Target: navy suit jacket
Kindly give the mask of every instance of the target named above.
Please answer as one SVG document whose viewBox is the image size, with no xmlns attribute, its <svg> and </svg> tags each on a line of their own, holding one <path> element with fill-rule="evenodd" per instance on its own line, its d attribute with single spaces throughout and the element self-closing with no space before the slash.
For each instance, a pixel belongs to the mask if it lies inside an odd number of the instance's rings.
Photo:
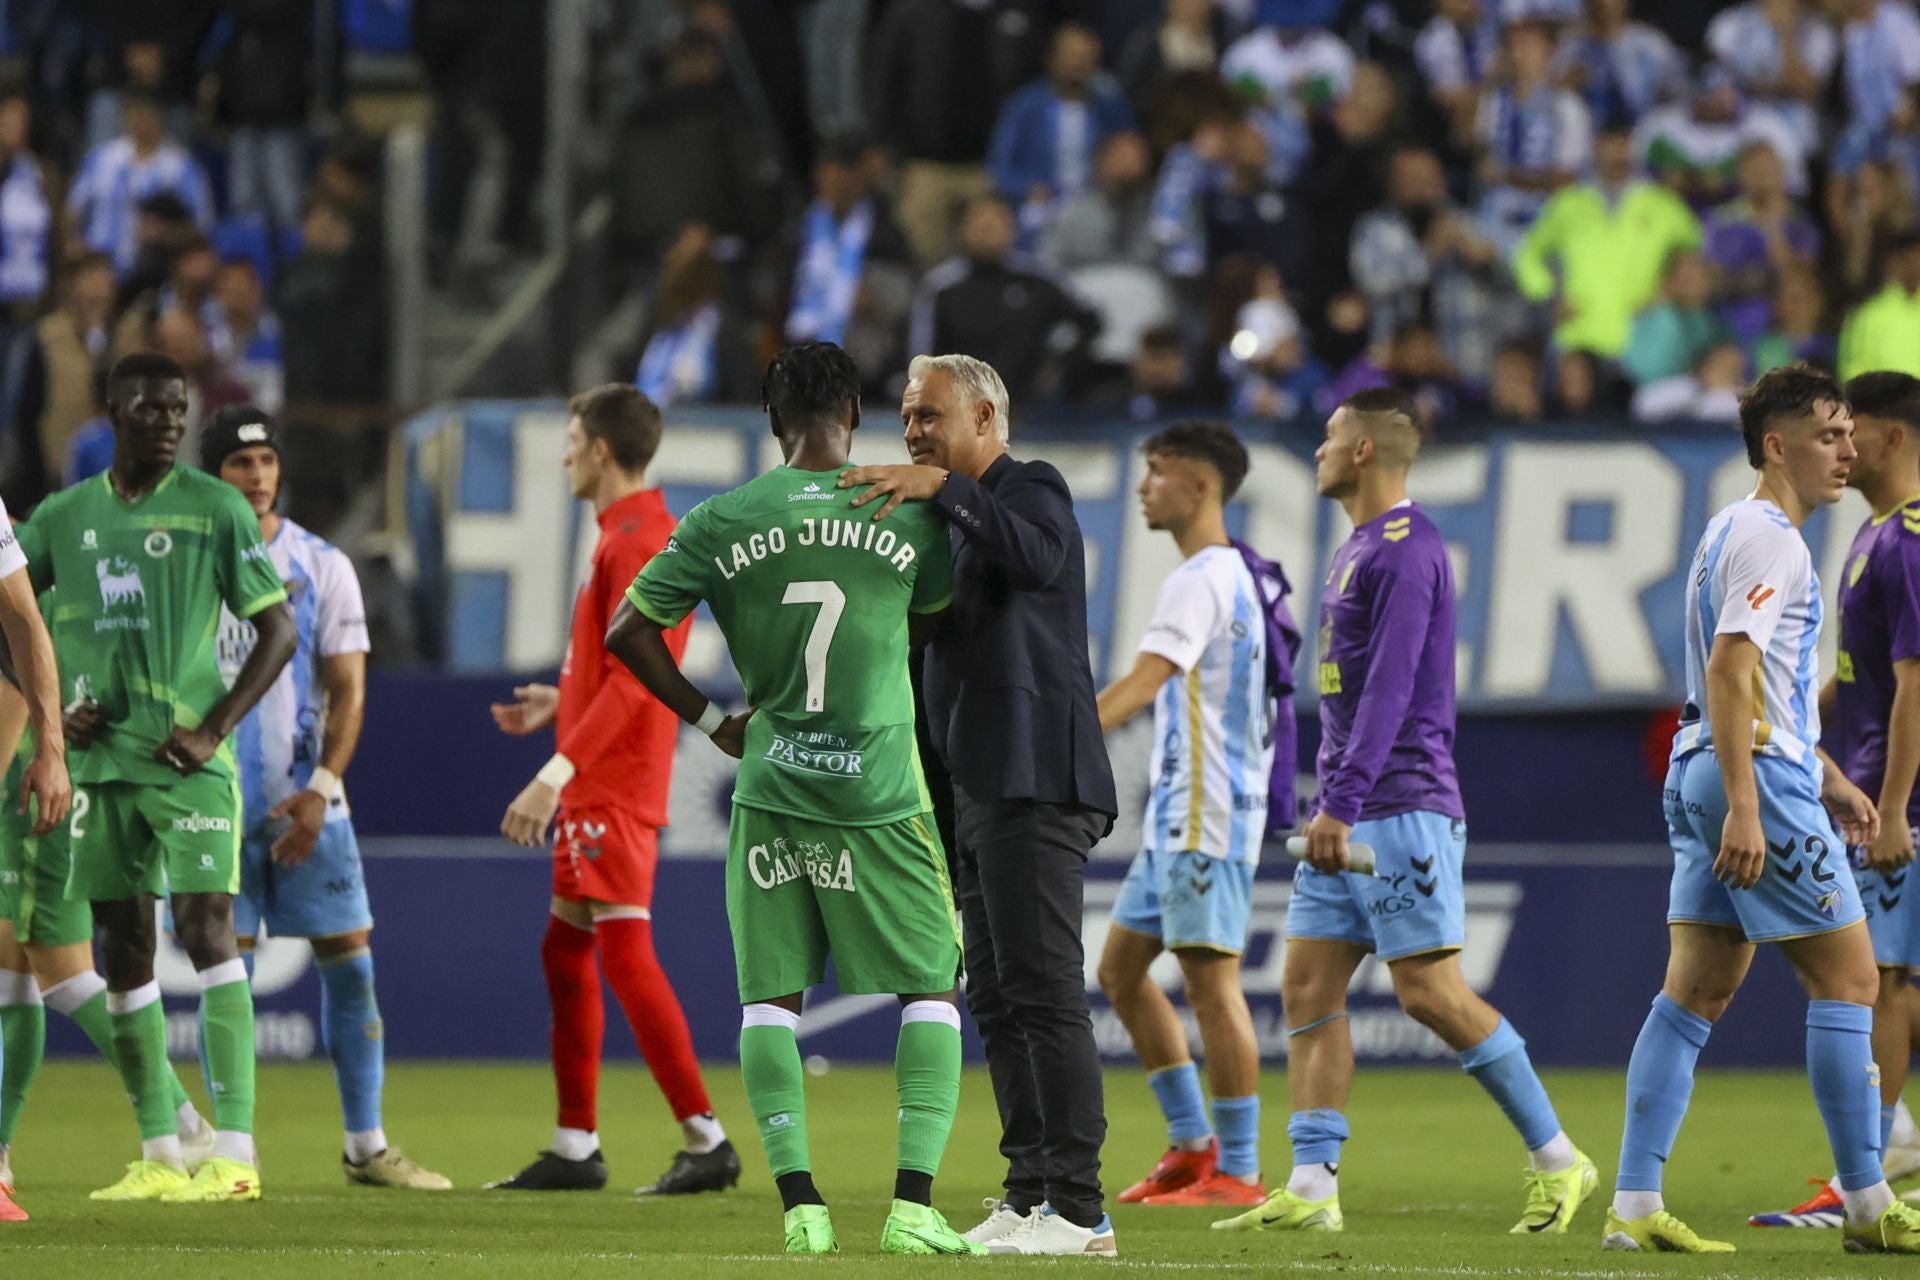
<svg viewBox="0 0 1920 1280">
<path fill-rule="evenodd" d="M 1066 481 L 1051 464 L 1000 456 L 979 480 L 951 472 L 934 500 L 952 526 L 954 595 L 951 613 L 926 654 L 924 688 L 930 733 L 954 781 L 975 801 L 1026 800 L 1075 805 L 1112 817 L 1117 815 L 1116 791 L 1097 709 L 1089 661 L 1084 546 Z"/>
</svg>

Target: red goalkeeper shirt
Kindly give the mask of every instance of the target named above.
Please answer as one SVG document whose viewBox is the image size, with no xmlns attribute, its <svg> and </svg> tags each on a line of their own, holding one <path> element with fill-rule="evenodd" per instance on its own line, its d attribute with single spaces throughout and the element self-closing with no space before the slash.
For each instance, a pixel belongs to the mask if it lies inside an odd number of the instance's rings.
<svg viewBox="0 0 1920 1280">
<path fill-rule="evenodd" d="M 611 619 L 639 570 L 667 544 L 677 524 L 659 489 L 645 489 L 613 503 L 599 516 L 600 534 L 588 579 L 577 596 L 568 653 L 560 674 L 556 725 L 558 750 L 576 765 L 577 774 L 562 792 L 562 806 L 572 810 L 613 804 L 633 810 L 645 824 L 665 825 L 674 748 L 680 719 L 648 693 L 626 667 L 606 651 L 604 640 Z M 667 646 L 677 662 L 684 654 L 691 618 L 665 634 Z"/>
</svg>

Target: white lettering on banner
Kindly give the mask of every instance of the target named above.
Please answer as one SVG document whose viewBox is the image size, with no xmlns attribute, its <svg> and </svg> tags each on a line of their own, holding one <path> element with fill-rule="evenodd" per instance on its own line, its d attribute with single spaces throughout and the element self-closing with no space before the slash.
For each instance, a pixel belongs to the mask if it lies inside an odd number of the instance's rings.
<svg viewBox="0 0 1920 1280">
<path fill-rule="evenodd" d="M 1669 684 L 1639 599 L 1640 592 L 1674 571 L 1684 486 L 1677 467 L 1649 446 L 1632 444 L 1513 444 L 1505 451 L 1496 559 L 1501 569 L 1494 585 L 1481 690 L 1491 696 L 1541 696 L 1548 691 L 1558 619 L 1563 608 L 1580 645 L 1595 692 L 1653 695 Z M 1611 505 L 1611 536 L 1604 541 L 1576 542 L 1569 539 L 1568 516 L 1576 502 Z"/>
</svg>

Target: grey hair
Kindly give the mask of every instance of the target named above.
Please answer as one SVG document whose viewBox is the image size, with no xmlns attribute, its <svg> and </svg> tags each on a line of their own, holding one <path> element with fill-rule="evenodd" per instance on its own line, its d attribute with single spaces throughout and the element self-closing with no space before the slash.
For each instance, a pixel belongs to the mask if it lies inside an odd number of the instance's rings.
<svg viewBox="0 0 1920 1280">
<path fill-rule="evenodd" d="M 915 356 L 910 362 L 908 376 L 910 380 L 922 380 L 932 371 L 943 370 L 948 373 L 969 407 L 982 401 L 990 402 L 995 412 L 995 433 L 1001 444 L 1007 444 L 1010 432 L 1010 411 L 1009 394 L 1001 377 L 991 365 L 974 357 L 958 354 Z"/>
</svg>

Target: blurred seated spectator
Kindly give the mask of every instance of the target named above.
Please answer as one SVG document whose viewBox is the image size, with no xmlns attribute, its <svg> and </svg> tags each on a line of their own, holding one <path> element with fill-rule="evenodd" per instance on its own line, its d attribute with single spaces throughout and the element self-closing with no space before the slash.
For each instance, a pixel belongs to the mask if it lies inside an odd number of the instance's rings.
<svg viewBox="0 0 1920 1280">
<path fill-rule="evenodd" d="M 1122 132 L 1107 139 L 1097 156 L 1095 186 L 1063 201 L 1048 229 L 1040 259 L 1053 270 L 1068 271 L 1086 266 L 1124 264 L 1153 268 L 1161 256 L 1153 228 L 1152 156 L 1144 137 L 1136 132 Z"/>
<path fill-rule="evenodd" d="M 1371 342 L 1383 342 L 1405 323 L 1429 318 L 1456 373 L 1467 382 L 1484 385 L 1492 372 L 1493 348 L 1501 335 L 1492 332 L 1492 296 L 1504 274 L 1495 247 L 1477 230 L 1469 216 L 1451 202 L 1438 156 L 1424 148 L 1406 148 L 1395 153 L 1388 176 L 1388 203 L 1364 216 L 1354 229 L 1350 260 L 1352 279 L 1367 301 Z"/>
<path fill-rule="evenodd" d="M 1827 225 L 1835 239 L 1835 263 L 1841 303 L 1848 305 L 1861 301 L 1885 284 L 1888 257 L 1895 242 L 1920 223 L 1915 203 L 1890 163 L 1879 159 L 1865 163 L 1851 175 L 1831 175 L 1827 184 Z"/>
<path fill-rule="evenodd" d="M 30 493 L 36 502 L 62 475 L 67 452 L 75 433 L 100 410 L 96 387 L 109 365 L 115 294 L 112 261 L 102 254 L 87 254 L 69 263 L 60 289 L 63 303 L 15 341 L 24 343 L 18 354 L 19 382 L 13 393 L 14 422 L 23 442 L 16 461 L 24 474 L 9 478 L 9 499 Z"/>
<path fill-rule="evenodd" d="M 1545 404 L 1542 389 L 1541 353 L 1536 343 L 1526 340 L 1514 340 L 1502 344 L 1494 356 L 1486 406 L 1491 417 L 1504 422 L 1538 425 L 1545 418 Z"/>
<path fill-rule="evenodd" d="M 1430 98 L 1446 114 L 1451 144 L 1463 148 L 1471 144 L 1482 93 L 1495 72 L 1500 51 L 1500 0 L 1435 0 L 1433 16 L 1422 27 L 1414 45 L 1414 57 Z"/>
<path fill-rule="evenodd" d="M 1555 48 L 1552 32 L 1539 21 L 1510 22 L 1503 33 L 1502 72 L 1498 85 L 1482 97 L 1475 130 L 1482 188 L 1481 215 L 1483 226 L 1506 257 L 1520 241 L 1551 195 L 1584 173 L 1594 158 L 1592 128 L 1587 108 L 1577 95 L 1555 86 L 1551 77 Z"/>
<path fill-rule="evenodd" d="M 1920 83 L 1920 19 L 1911 0 L 1829 0 L 1830 7 L 1842 24 L 1841 39 L 1843 51 L 1842 86 L 1848 114 L 1845 124 L 1846 134 L 1870 138 L 1886 128 L 1900 106 L 1908 88 Z"/>
<path fill-rule="evenodd" d="M 1820 123 L 1817 113 L 1837 64 L 1839 45 L 1837 33 L 1813 0 L 1749 0 L 1719 12 L 1708 25 L 1706 36 L 1708 53 L 1731 74 L 1742 93 L 1773 108 L 1786 120 L 1803 148 L 1811 150 L 1820 145 Z"/>
<path fill-rule="evenodd" d="M 1165 0 L 1161 21 L 1143 23 L 1123 49 L 1118 62 L 1118 74 L 1122 91 L 1138 116 L 1147 117 L 1168 80 L 1182 72 L 1212 73 L 1218 69 L 1225 17 L 1214 0 Z"/>
<path fill-rule="evenodd" d="M 205 322 L 213 306 L 213 291 L 219 263 L 208 239 L 196 230 L 176 248 L 168 261 L 166 279 L 130 300 L 125 306 L 114 329 L 112 355 L 114 360 L 136 351 L 152 349 L 156 345 L 155 330 L 159 319 L 170 310 L 183 309 Z"/>
<path fill-rule="evenodd" d="M 781 324 L 785 343 L 824 341 L 846 346 L 857 318 L 892 328 L 894 346 L 907 317 L 911 288 L 910 253 L 887 200 L 874 189 L 875 162 L 867 138 L 848 133 L 828 141 L 821 150 L 814 172 L 814 198 L 789 226 L 777 266 L 786 303 Z M 875 275 L 897 274 L 893 286 L 875 280 Z M 879 306 L 883 295 L 894 299 L 894 306 Z M 862 294 L 869 295 L 862 315 Z"/>
<path fill-rule="evenodd" d="M 0 92 L 0 312 L 10 312 L 16 320 L 27 320 L 46 297 L 49 281 L 53 219 L 44 172 L 31 147 L 31 111 L 25 87 L 15 84 Z"/>
<path fill-rule="evenodd" d="M 1352 394 L 1365 389 L 1394 386 L 1413 396 L 1421 412 L 1421 426 L 1429 432 L 1451 420 L 1459 405 L 1458 391 L 1433 330 L 1416 322 L 1398 330 L 1384 347 L 1371 347 L 1317 393 L 1317 409 L 1328 414 Z"/>
<path fill-rule="evenodd" d="M 1781 273 L 1794 267 L 1818 264 L 1822 240 L 1816 224 L 1786 191 L 1783 170 L 1770 144 L 1756 142 L 1743 149 L 1738 160 L 1740 198 L 1717 207 L 1707 221 L 1705 252 L 1719 274 L 1720 311 L 1740 343 L 1751 343 L 1767 326 L 1772 299 Z"/>
<path fill-rule="evenodd" d="M 371 405 L 386 401 L 387 309 L 377 260 L 358 239 L 350 212 L 327 199 L 313 199 L 303 216 L 301 251 L 282 273 L 276 303 L 283 329 L 286 396 L 290 404 Z"/>
<path fill-rule="evenodd" d="M 1089 28 L 1068 22 L 1053 34 L 1044 78 L 1020 90 L 1007 101 L 994 128 L 987 159 L 989 174 L 999 194 L 1017 209 L 1025 240 L 1033 241 L 1049 219 L 1056 201 L 1091 188 L 1095 179 L 1095 158 L 1105 140 L 1132 127 L 1132 112 L 1118 90 L 1101 81 L 1099 37 Z"/>
<path fill-rule="evenodd" d="M 1227 131 L 1221 178 L 1201 196 L 1207 262 L 1211 268 L 1230 257 L 1247 255 L 1275 265 L 1283 275 L 1299 276 L 1306 272 L 1311 225 L 1305 222 L 1306 203 L 1280 190 L 1267 173 L 1269 155 L 1265 136 L 1254 119 L 1241 120 Z"/>
<path fill-rule="evenodd" d="M 1731 424 L 1739 420 L 1739 397 L 1746 384 L 1745 361 L 1739 347 L 1729 342 L 1711 346 L 1696 362 L 1693 369 L 1642 385 L 1633 396 L 1629 412 L 1637 422 L 1654 422 L 1678 419 Z"/>
<path fill-rule="evenodd" d="M 173 193 L 164 191 L 144 199 L 136 206 L 134 223 L 135 253 L 133 269 L 121 275 L 118 296 L 122 309 L 130 309 L 137 300 L 151 295 L 166 285 L 173 274 L 175 258 L 205 237 L 185 204 Z"/>
<path fill-rule="evenodd" d="M 1148 422 L 1205 411 L 1209 402 L 1193 388 L 1186 350 L 1178 329 L 1172 325 L 1156 325 L 1141 333 L 1137 350 L 1129 365 L 1125 404 L 1126 414 L 1133 422 Z"/>
<path fill-rule="evenodd" d="M 164 114 L 158 101 L 147 93 L 129 93 L 123 98 L 121 135 L 89 151 L 68 193 L 67 204 L 85 246 L 112 257 L 118 275 L 125 277 L 133 271 L 136 255 L 135 212 L 141 201 L 164 192 L 175 196 L 203 230 L 210 225 L 213 212 L 211 188 L 198 162 L 178 143 L 166 137 Z"/>
<path fill-rule="evenodd" d="M 1594 180 L 1566 188 L 1551 198 L 1513 258 L 1513 273 L 1521 293 L 1531 301 L 1555 303 L 1554 344 L 1563 350 L 1586 351 L 1616 359 L 1626 347 L 1634 315 L 1657 295 L 1665 262 L 1676 248 L 1699 246 L 1703 235 L 1697 218 L 1669 189 L 1634 177 L 1630 135 L 1620 128 L 1608 128 L 1598 136 Z"/>
<path fill-rule="evenodd" d="M 1323 111 L 1345 96 L 1351 86 L 1355 70 L 1355 57 L 1349 45 L 1332 32 L 1311 27 L 1264 24 L 1230 45 L 1221 60 L 1221 75 L 1248 100 L 1273 105 L 1296 103 L 1308 113 Z"/>
<path fill-rule="evenodd" d="M 1586 22 L 1562 42 L 1561 71 L 1563 83 L 1581 93 L 1596 126 L 1617 123 L 1634 124 L 1657 105 L 1684 94 L 1687 75 L 1686 60 L 1669 38 L 1656 27 L 1632 18 L 1633 0 L 1586 0 Z"/>
<path fill-rule="evenodd" d="M 1224 284 L 1247 272 L 1252 294 L 1233 311 L 1231 328 L 1219 348 L 1220 373 L 1226 383 L 1231 414 L 1238 417 L 1265 417 L 1291 421 L 1310 406 L 1312 394 L 1326 377 L 1310 359 L 1300 319 L 1289 301 L 1281 274 L 1270 265 L 1241 256 L 1222 264 L 1219 277 Z"/>
<path fill-rule="evenodd" d="M 180 445 L 183 457 L 196 457 L 200 424 L 209 416 L 225 407 L 245 403 L 248 398 L 248 388 L 231 377 L 214 353 L 198 315 L 184 308 L 175 308 L 161 313 L 153 327 L 153 348 L 177 361 L 185 371 L 188 403 L 187 428 Z"/>
<path fill-rule="evenodd" d="M 1307 250 L 1304 270 L 1278 259 L 1300 308 L 1317 357 L 1330 364 L 1346 361 L 1366 342 L 1365 301 L 1352 284 L 1348 252 L 1353 227 L 1363 215 L 1385 203 L 1388 160 L 1404 129 L 1398 92 L 1392 76 L 1379 63 L 1363 62 L 1355 70 L 1352 89 L 1330 112 L 1312 121 L 1312 154 L 1289 192 L 1304 206 Z"/>
<path fill-rule="evenodd" d="M 88 101 L 85 144 L 88 150 L 109 140 L 119 125 L 126 98 L 141 93 L 161 104 L 169 133 L 186 143 L 193 133 L 196 83 L 201 70 L 200 54 L 220 7 L 216 0 L 141 0 L 137 2 L 87 5 L 97 87 Z"/>
<path fill-rule="evenodd" d="M 1727 328 L 1712 308 L 1712 274 L 1703 254 L 1695 248 L 1680 248 L 1670 254 L 1663 273 L 1660 300 L 1634 317 L 1628 344 L 1621 357 L 1622 369 L 1637 388 L 1691 372 L 1709 350 L 1730 340 Z"/>
<path fill-rule="evenodd" d="M 314 0 L 231 0 L 226 6 L 231 23 L 210 84 L 216 119 L 227 128 L 228 211 L 235 216 L 263 218 L 279 231 L 292 231 L 298 224 L 307 160 L 307 123 L 313 103 L 316 58 Z"/>
<path fill-rule="evenodd" d="M 279 414 L 285 406 L 285 374 L 282 335 L 278 318 L 266 304 L 265 293 L 256 267 L 248 258 L 234 258 L 220 264 L 212 300 L 202 311 L 208 340 L 214 354 L 235 380 L 247 389 L 247 401 L 271 414 Z"/>
<path fill-rule="evenodd" d="M 1781 271 L 1774 293 L 1770 327 L 1752 344 L 1750 361 L 1755 378 L 1771 369 L 1798 362 L 1806 362 L 1831 371 L 1835 363 L 1837 345 L 1829 320 L 1826 295 L 1818 272 L 1809 266 L 1795 265 Z"/>
<path fill-rule="evenodd" d="M 1585 419 L 1597 414 L 1617 412 L 1619 407 L 1609 401 L 1614 398 L 1624 400 L 1624 395 L 1611 398 L 1607 395 L 1608 384 L 1603 378 L 1600 362 L 1588 352 L 1576 350 L 1559 351 L 1553 361 L 1552 410 L 1557 418 Z"/>
<path fill-rule="evenodd" d="M 1097 317 L 1050 279 L 1008 265 L 1016 233 L 1012 211 L 999 197 L 983 196 L 969 203 L 961 228 L 961 255 L 930 272 L 921 282 L 908 344 L 910 353 L 961 353 L 987 361 L 1000 373 L 1016 403 L 1055 398 L 1069 387 L 1097 330 Z"/>
<path fill-rule="evenodd" d="M 715 237 L 709 228 L 698 224 L 687 226 L 662 259 L 656 324 L 644 347 L 634 384 L 659 406 L 717 401 L 738 393 L 742 343 L 724 304 L 725 274 L 714 253 Z"/>
<path fill-rule="evenodd" d="M 1892 370 L 1920 376 L 1920 231 L 1908 230 L 1892 243 L 1887 259 L 1887 281 L 1882 289 L 1857 307 L 1846 320 L 1840 335 L 1837 373 L 1845 380 L 1867 371 Z"/>
<path fill-rule="evenodd" d="M 1787 192 L 1798 197 L 1808 191 L 1806 146 L 1772 108 L 1746 100 L 1725 69 L 1708 67 L 1688 99 L 1663 106 L 1644 117 L 1634 135 L 1634 150 L 1644 170 L 1683 196 L 1695 209 L 1706 210 L 1733 196 L 1740 152 L 1757 143 L 1769 144 L 1782 164 Z"/>
<path fill-rule="evenodd" d="M 1171 279 L 1197 282 L 1208 273 L 1204 201 L 1212 189 L 1226 181 L 1228 150 L 1244 113 L 1231 99 L 1204 92 L 1207 81 L 1183 78 L 1182 88 L 1193 91 L 1194 96 L 1157 125 L 1170 131 L 1164 157 L 1155 181 L 1152 202 L 1152 232 L 1160 251 L 1161 268 Z"/>
</svg>

